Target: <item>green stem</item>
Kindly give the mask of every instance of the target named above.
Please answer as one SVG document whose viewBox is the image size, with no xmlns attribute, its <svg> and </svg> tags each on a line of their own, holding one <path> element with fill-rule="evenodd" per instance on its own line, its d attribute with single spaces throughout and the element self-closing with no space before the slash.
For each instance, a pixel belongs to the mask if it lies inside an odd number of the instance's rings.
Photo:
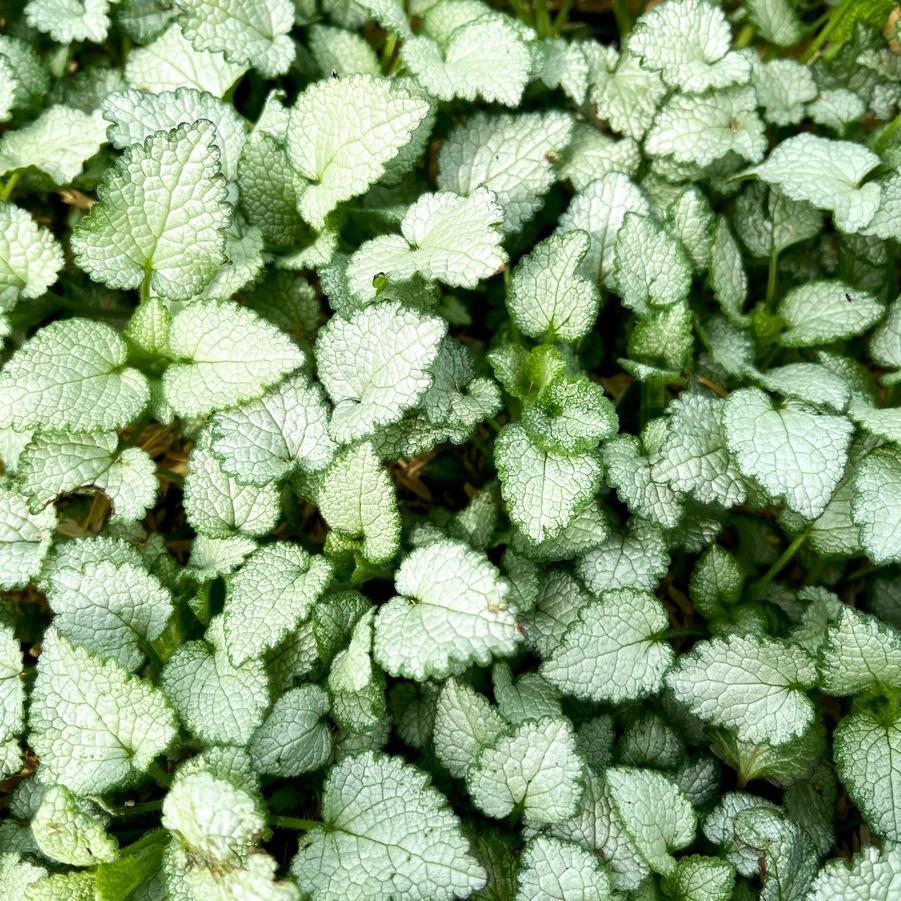
<svg viewBox="0 0 901 901">
<path fill-rule="evenodd" d="M 20 179 L 22 174 L 22 170 L 17 170 L 12 173 L 0 193 L 0 201 L 7 202 L 11 195 L 13 190 Z"/>
<path fill-rule="evenodd" d="M 161 466 L 157 466 L 157 473 L 164 476 L 171 481 L 179 485 L 183 485 L 184 481 L 184 477 L 181 475 L 171 470 Z"/>
<path fill-rule="evenodd" d="M 704 630 L 694 627 L 671 629 L 658 633 L 653 637 L 659 640 L 667 640 L 677 638 L 693 636 L 702 636 L 706 634 Z"/>
<path fill-rule="evenodd" d="M 163 802 L 162 798 L 157 800 L 133 804 L 127 804 L 118 810 L 115 815 L 121 817 L 127 817 L 140 815 L 145 813 L 158 811 L 162 808 Z"/>
<path fill-rule="evenodd" d="M 620 47 L 624 44 L 625 40 L 631 31 L 633 23 L 629 8 L 628 0 L 613 0 L 613 11 L 618 26 L 620 37 Z"/>
<path fill-rule="evenodd" d="M 302 831 L 307 831 L 324 825 L 318 821 L 287 816 L 271 816 L 270 821 L 272 825 L 277 827 Z"/>
<path fill-rule="evenodd" d="M 800 533 L 789 545 L 763 576 L 754 584 L 753 588 L 755 594 L 760 595 L 793 558 L 806 541 L 809 534 L 809 529 Z"/>
<path fill-rule="evenodd" d="M 901 111 L 896 116 L 885 128 L 879 136 L 875 143 L 876 152 L 880 154 L 884 152 L 892 138 L 901 126 Z"/>
<path fill-rule="evenodd" d="M 534 27 L 534 21 L 530 10 L 522 0 L 510 0 L 510 5 L 518 19 L 530 27 Z"/>
<path fill-rule="evenodd" d="M 391 32 L 388 36 L 382 51 L 381 62 L 382 71 L 386 74 L 390 72 L 393 59 L 397 44 L 398 34 Z"/>
<path fill-rule="evenodd" d="M 839 6 L 835 7 L 829 15 L 828 21 L 823 29 L 818 33 L 799 60 L 805 64 L 811 62 L 821 48 L 826 42 L 831 34 L 842 20 L 847 12 L 852 6 L 855 0 L 842 0 Z"/>
<path fill-rule="evenodd" d="M 536 25 L 536 29 L 540 38 L 545 38 L 551 36 L 553 32 L 550 17 L 547 6 L 547 0 L 535 0 L 534 4 Z"/>
<path fill-rule="evenodd" d="M 750 23 L 744 25 L 735 41 L 735 47 L 738 49 L 748 47 L 754 39 L 756 33 L 756 29 L 754 25 Z"/>
<path fill-rule="evenodd" d="M 778 261 L 779 253 L 774 239 L 770 253 L 769 260 L 768 279 L 767 284 L 765 304 L 767 311 L 771 311 L 776 294 L 778 271 Z"/>
<path fill-rule="evenodd" d="M 164 770 L 160 764 L 155 761 L 151 761 L 147 771 L 148 773 L 160 787 L 168 789 L 172 781 L 172 776 Z"/>
<path fill-rule="evenodd" d="M 572 6 L 573 0 L 562 0 L 560 7 L 553 24 L 553 31 L 554 35 L 560 35 L 568 23 L 570 11 Z"/>
</svg>

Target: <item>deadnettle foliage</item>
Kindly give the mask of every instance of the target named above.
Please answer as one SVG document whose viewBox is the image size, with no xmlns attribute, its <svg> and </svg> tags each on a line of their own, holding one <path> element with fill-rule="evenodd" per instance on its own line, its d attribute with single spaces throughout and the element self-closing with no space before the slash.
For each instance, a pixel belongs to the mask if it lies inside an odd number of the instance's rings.
<svg viewBox="0 0 901 901">
<path fill-rule="evenodd" d="M 608 13 L 578 0 L 25 0 L 0 14 L 0 888 L 8 901 L 620 901 L 898 901 L 901 892 L 901 314 L 896 257 L 901 234 L 901 34 L 891 0 L 821 4 L 781 0 L 626 2 Z"/>
</svg>

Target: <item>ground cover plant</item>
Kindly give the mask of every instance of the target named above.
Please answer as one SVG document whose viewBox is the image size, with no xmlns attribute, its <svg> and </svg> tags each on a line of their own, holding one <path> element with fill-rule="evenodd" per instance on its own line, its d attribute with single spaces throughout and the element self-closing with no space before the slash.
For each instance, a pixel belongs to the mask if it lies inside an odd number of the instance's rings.
<svg viewBox="0 0 901 901">
<path fill-rule="evenodd" d="M 901 236 L 901 50 L 892 3 L 666 0 L 660 4 L 446 0 L 31 0 L 0 15 L 0 885 L 9 901 L 464 899 L 671 899 L 689 901 L 901 899 L 901 318 L 895 249 Z"/>
</svg>

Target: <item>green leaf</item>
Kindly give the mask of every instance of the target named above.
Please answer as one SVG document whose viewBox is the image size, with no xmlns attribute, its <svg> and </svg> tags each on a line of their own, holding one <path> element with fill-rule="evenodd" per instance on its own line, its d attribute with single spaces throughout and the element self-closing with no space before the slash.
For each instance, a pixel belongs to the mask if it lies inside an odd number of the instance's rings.
<svg viewBox="0 0 901 901">
<path fill-rule="evenodd" d="M 873 183 L 859 185 L 867 174 L 879 164 L 879 158 L 864 146 L 846 141 L 834 141 L 807 133 L 803 133 L 789 138 L 779 144 L 764 162 L 750 170 L 765 182 L 776 187 L 793 200 L 809 202 L 818 208 L 833 211 L 836 228 L 849 233 L 859 232 L 873 217 L 880 202 L 880 187 Z"/>
<path fill-rule="evenodd" d="M 225 472 L 240 482 L 261 486 L 280 479 L 299 468 L 306 472 L 319 472 L 331 461 L 336 447 L 327 433 L 328 413 L 321 388 L 306 377 L 299 375 L 287 378 L 258 399 L 235 409 L 217 413 L 211 420 L 211 449 Z"/>
<path fill-rule="evenodd" d="M 317 229 L 322 229 L 326 217 L 338 204 L 364 192 L 385 173 L 387 167 L 410 140 L 414 132 L 430 111 L 428 102 L 393 82 L 371 76 L 356 75 L 316 82 L 301 93 L 291 111 L 287 134 L 286 149 L 290 164 L 308 183 L 299 198 L 299 210 L 304 219 Z"/>
<path fill-rule="evenodd" d="M 517 901 L 555 901 L 559 899 L 589 898 L 602 901 L 613 897 L 609 875 L 594 855 L 578 845 L 548 836 L 539 835 L 528 843 L 523 853 L 517 878 Z"/>
<path fill-rule="evenodd" d="M 781 300 L 777 311 L 789 328 L 779 336 L 780 343 L 788 347 L 803 347 L 819 345 L 851 337 L 866 331 L 884 315 L 884 306 L 865 291 L 860 291 L 839 281 L 817 281 L 793 289 Z"/>
<path fill-rule="evenodd" d="M 395 576 L 396 596 L 380 608 L 376 619 L 374 647 L 375 658 L 388 673 L 421 681 L 461 673 L 469 664 L 487 665 L 493 657 L 512 654 L 517 648 L 520 638 L 514 613 L 505 600 L 510 588 L 487 558 L 459 542 L 444 540 L 415 550 L 401 562 Z"/>
<path fill-rule="evenodd" d="M 679 859 L 677 868 L 670 883 L 678 896 L 686 901 L 731 901 L 735 880 L 735 870 L 728 862 L 716 857 L 707 857 L 699 855 L 691 855 Z"/>
<path fill-rule="evenodd" d="M 826 630 L 825 642 L 819 648 L 819 663 L 820 683 L 829 695 L 853 695 L 875 690 L 887 695 L 901 691 L 901 633 L 874 617 L 843 606 L 837 622 Z"/>
<path fill-rule="evenodd" d="M 602 468 L 598 455 L 591 451 L 571 455 L 545 451 L 518 425 L 507 425 L 495 442 L 495 462 L 501 479 L 502 493 L 511 520 L 532 541 L 539 542 L 558 534 L 588 503 L 600 483 Z"/>
<path fill-rule="evenodd" d="M 901 521 L 901 492 L 898 479 L 901 474 L 901 452 L 892 447 L 882 447 L 868 454 L 858 465 L 852 478 L 851 519 L 859 530 L 860 543 L 874 562 L 880 565 L 901 561 L 901 533 L 898 526 Z"/>
<path fill-rule="evenodd" d="M 91 41 L 97 43 L 103 42 L 107 35 L 110 23 L 108 0 L 83 0 L 79 2 L 54 3 L 50 0 L 29 0 L 25 7 L 25 15 L 29 25 L 39 31 L 47 33 L 58 43 L 65 44 L 75 41 Z"/>
<path fill-rule="evenodd" d="M 613 805 L 627 833 L 641 857 L 653 871 L 673 876 L 678 866 L 671 852 L 688 846 L 694 839 L 696 828 L 696 818 L 688 798 L 673 782 L 661 773 L 650 770 L 627 767 L 615 767 L 607 770 L 605 776 Z"/>
<path fill-rule="evenodd" d="M 569 721 L 562 717 L 548 717 L 538 720 L 529 720 L 501 736 L 490 746 L 482 750 L 466 774 L 467 789 L 476 805 L 489 816 L 501 819 L 515 810 L 521 814 L 529 825 L 539 826 L 564 820 L 575 813 L 582 790 L 583 764 L 576 752 L 574 735 Z"/>
<path fill-rule="evenodd" d="M 682 247 L 669 233 L 654 222 L 650 217 L 630 212 L 625 217 L 616 239 L 614 276 L 617 290 L 624 305 L 643 316 L 649 305 L 666 306 L 677 302 L 687 295 L 691 281 L 690 264 Z"/>
<path fill-rule="evenodd" d="M 643 66 L 650 70 L 659 71 L 668 85 L 686 93 L 699 93 L 711 88 L 723 88 L 736 83 L 745 84 L 751 75 L 747 56 L 731 51 L 732 36 L 728 21 L 720 7 L 704 0 L 668 0 L 640 17 L 629 40 L 629 51 L 641 59 Z"/>
<path fill-rule="evenodd" d="M 653 477 L 668 481 L 676 491 L 690 493 L 698 502 L 708 504 L 717 503 L 725 507 L 731 507 L 743 502 L 746 494 L 745 483 L 727 448 L 721 423 L 724 401 L 705 394 L 684 392 L 667 406 L 667 429 L 665 437 L 653 458 Z"/>
<path fill-rule="evenodd" d="M 0 630 L 0 742 L 5 743 L 17 738 L 23 729 L 25 693 L 22 676 L 23 672 L 22 653 L 12 627 L 2 626 Z"/>
<path fill-rule="evenodd" d="M 226 650 L 233 661 L 240 665 L 274 647 L 308 617 L 314 604 L 331 579 L 331 567 L 323 557 L 309 554 L 301 548 L 281 541 L 257 549 L 228 581 L 223 617 L 223 632 Z"/>
<path fill-rule="evenodd" d="M 567 209 L 559 219 L 557 232 L 565 234 L 577 229 L 587 232 L 591 239 L 589 251 L 580 268 L 581 273 L 591 280 L 606 279 L 613 275 L 616 265 L 616 239 L 628 211 L 648 216 L 651 211 L 649 203 L 639 188 L 625 175 L 614 172 L 603 176 L 590 184 L 581 192 L 574 197 Z"/>
<path fill-rule="evenodd" d="M 437 700 L 433 733 L 434 748 L 438 759 L 451 775 L 462 779 L 482 749 L 494 743 L 505 729 L 504 719 L 484 696 L 476 692 L 464 682 L 449 677 L 445 682 Z"/>
<path fill-rule="evenodd" d="M 53 105 L 27 126 L 7 131 L 0 140 L 0 175 L 11 171 L 32 168 L 40 170 L 56 185 L 66 185 L 81 174 L 84 163 L 96 154 L 106 141 L 106 125 L 99 113 L 90 114 L 62 105 Z"/>
<path fill-rule="evenodd" d="M 96 203 L 73 231 L 72 244 L 77 264 L 95 280 L 115 289 L 136 289 L 144 285 L 164 298 L 183 301 L 202 291 L 224 260 L 224 230 L 230 222 L 231 212 L 220 170 L 215 128 L 211 123 L 203 121 L 154 134 L 143 144 L 127 149 L 105 176 Z"/>
<path fill-rule="evenodd" d="M 577 574 L 589 591 L 596 595 L 600 595 L 607 591 L 625 588 L 633 588 L 648 591 L 655 589 L 658 581 L 666 572 L 669 562 L 667 547 L 660 529 L 656 525 L 635 517 L 630 520 L 626 531 L 611 531 L 598 541 L 582 556 L 577 565 Z"/>
<path fill-rule="evenodd" d="M 405 411 L 413 407 L 432 383 L 430 368 L 437 356 L 447 326 L 442 320 L 404 307 L 396 302 L 384 302 L 357 311 L 349 320 L 335 316 L 320 330 L 316 344 L 316 357 L 319 376 L 334 406 L 329 428 L 332 437 L 341 444 L 369 436 L 379 428 L 399 421 Z"/>
<path fill-rule="evenodd" d="M 291 869 L 301 888 L 316 901 L 357 901 L 361 899 L 403 896 L 413 899 L 447 901 L 473 893 L 485 885 L 486 872 L 470 854 L 458 820 L 441 794 L 430 786 L 427 775 L 397 758 L 366 751 L 343 760 L 331 770 L 325 784 L 322 803 L 323 825 L 305 834 Z"/>
<path fill-rule="evenodd" d="M 341 451 L 322 476 L 322 482 L 317 494 L 317 502 L 323 517 L 335 534 L 348 539 L 362 539 L 362 553 L 370 563 L 381 563 L 390 560 L 399 548 L 400 524 L 394 485 L 388 473 L 381 464 L 370 442 L 365 442 Z"/>
<path fill-rule="evenodd" d="M 117 435 L 110 433 L 74 433 L 49 432 L 37 434 L 23 450 L 19 465 L 22 492 L 29 498 L 29 507 L 36 512 L 63 495 L 79 491 L 100 491 L 109 498 L 113 511 L 112 522 L 132 522 L 143 518 L 148 509 L 155 503 L 158 487 L 155 464 L 144 450 L 133 447 L 119 451 Z"/>
<path fill-rule="evenodd" d="M 213 538 L 229 537 L 238 532 L 251 537 L 266 534 L 275 524 L 279 515 L 279 497 L 277 486 L 271 482 L 263 487 L 241 485 L 223 471 L 210 449 L 208 433 L 204 434 L 190 454 L 184 489 L 184 507 L 187 520 L 196 531 Z"/>
<path fill-rule="evenodd" d="M 770 809 L 753 808 L 737 815 L 735 822 L 735 830 L 738 840 L 758 853 L 758 870 L 762 880 L 761 901 L 802 901 L 808 897 L 807 891 L 817 870 L 816 851 L 809 837 L 800 826 L 777 811 Z"/>
<path fill-rule="evenodd" d="M 861 850 L 848 861 L 841 859 L 829 860 L 818 873 L 810 889 L 809 901 L 830 901 L 837 898 L 865 898 L 869 901 L 889 901 L 901 885 L 901 848 L 878 848 L 870 846 Z"/>
<path fill-rule="evenodd" d="M 674 528 L 682 518 L 683 512 L 682 498 L 667 481 L 656 473 L 649 458 L 643 454 L 639 440 L 630 435 L 619 435 L 607 442 L 603 450 L 603 459 L 607 471 L 606 479 L 616 490 L 619 497 L 628 507 L 632 513 L 656 523 L 663 529 Z"/>
<path fill-rule="evenodd" d="M 714 724 L 735 730 L 740 740 L 781 745 L 802 734 L 814 721 L 814 707 L 805 692 L 816 683 L 816 669 L 813 659 L 801 647 L 773 639 L 734 635 L 727 638 L 701 641 L 687 654 L 682 655 L 667 676 L 667 684 L 677 700 L 684 704 L 694 715 Z"/>
<path fill-rule="evenodd" d="M 187 642 L 177 649 L 164 668 L 161 679 L 163 690 L 182 721 L 192 733 L 205 742 L 241 745 L 247 744 L 262 721 L 269 702 L 268 678 L 262 660 L 258 657 L 244 660 L 241 664 L 234 664 L 227 653 L 222 617 L 216 617 L 208 627 L 205 640 Z"/>
<path fill-rule="evenodd" d="M 476 114 L 454 130 L 442 145 L 438 158 L 437 186 L 441 190 L 467 196 L 483 186 L 493 192 L 497 203 L 504 212 L 502 227 L 505 233 L 516 233 L 539 210 L 544 196 L 556 181 L 554 164 L 567 147 L 573 127 L 573 120 L 569 115 L 557 111 L 546 113 L 504 114 L 491 116 L 483 113 Z"/>
<path fill-rule="evenodd" d="M 733 392 L 726 401 L 723 412 L 723 425 L 726 441 L 742 474 L 758 481 L 772 494 L 785 500 L 787 507 L 808 519 L 815 519 L 823 513 L 844 472 L 853 427 L 845 417 L 814 413 L 807 407 L 789 402 L 778 409 L 761 390 L 750 388 Z"/>
<path fill-rule="evenodd" d="M 763 124 L 757 112 L 757 98 L 752 88 L 743 86 L 699 94 L 674 94 L 663 106 L 649 131 L 645 145 L 647 152 L 653 156 L 668 156 L 681 163 L 693 163 L 705 167 L 731 153 L 751 162 L 757 162 L 763 157 L 767 146 Z"/>
<path fill-rule="evenodd" d="M 437 41 L 425 36 L 417 36 L 405 41 L 402 48 L 402 60 L 426 91 L 440 100 L 462 99 L 472 101 L 479 97 L 488 103 L 497 102 L 510 107 L 518 106 L 531 72 L 532 64 L 530 49 L 520 32 L 508 16 L 489 13 L 487 7 L 479 6 L 486 14 L 475 13 L 475 17 L 465 22 Z M 425 27 L 429 30 L 428 16 Z"/>
<path fill-rule="evenodd" d="M 404 283 L 418 274 L 430 281 L 437 280 L 453 286 L 473 288 L 502 269 L 508 258 L 501 245 L 502 235 L 500 228 L 504 214 L 493 193 L 484 187 L 476 187 L 468 197 L 449 192 L 423 194 L 408 208 L 401 222 L 401 235 L 382 236 L 363 243 L 352 257 L 346 271 L 351 294 L 367 303 L 373 301 L 378 293 L 375 282 L 382 276 L 391 283 Z"/>
<path fill-rule="evenodd" d="M 108 834 L 97 814 L 99 810 L 91 802 L 76 798 L 65 786 L 55 785 L 48 788 L 32 821 L 31 826 L 35 841 L 43 854 L 55 861 L 75 866 L 86 867 L 115 859 L 118 855 L 118 841 Z"/>
<path fill-rule="evenodd" d="M 169 131 L 202 119 L 209 120 L 215 127 L 214 143 L 219 149 L 222 174 L 229 180 L 234 180 L 247 132 L 246 123 L 231 105 L 204 91 L 189 87 L 159 93 L 131 90 L 115 92 L 106 96 L 101 105 L 103 116 L 111 125 L 107 130 L 108 139 L 116 148 L 123 149 L 135 144 L 142 144 L 159 131 Z"/>
<path fill-rule="evenodd" d="M 168 590 L 162 586 L 157 578 L 134 564 L 104 561 L 84 566 L 80 570 L 64 568 L 50 574 L 46 591 L 47 600 L 55 615 L 54 623 L 61 635 L 103 659 L 114 659 L 129 671 L 136 671 L 144 661 L 146 647 L 162 634 L 173 611 L 172 599 Z"/>
<path fill-rule="evenodd" d="M 24 587 L 40 572 L 42 564 L 50 548 L 57 520 L 56 512 L 51 506 L 34 515 L 30 512 L 25 498 L 14 491 L 0 486 L 0 587 L 7 590 Z"/>
<path fill-rule="evenodd" d="M 185 35 L 197 51 L 222 51 L 231 63 L 253 65 L 264 77 L 271 78 L 285 73 L 294 61 L 296 49 L 289 34 L 294 22 L 294 7 L 290 0 L 263 0 L 249 4 L 239 0 L 219 0 L 214 4 L 193 0 L 177 0 L 178 19 Z"/>
<path fill-rule="evenodd" d="M 627 43 L 624 51 L 618 55 L 609 52 L 599 60 L 593 72 L 594 82 L 590 89 L 590 98 L 596 106 L 599 118 L 608 122 L 614 131 L 628 136 L 637 141 L 641 140 L 654 120 L 658 106 L 667 93 L 667 89 L 659 73 L 644 67 L 639 57 L 633 53 Z"/>
<path fill-rule="evenodd" d="M 38 226 L 28 212 L 12 204 L 0 203 L 0 310 L 5 311 L 11 310 L 20 298 L 28 300 L 41 297 L 56 280 L 63 263 L 61 247 L 48 229 Z"/>
<path fill-rule="evenodd" d="M 289 778 L 320 769 L 332 754 L 332 737 L 326 718 L 330 708 L 328 694 L 317 685 L 308 684 L 291 689 L 278 699 L 262 724 L 256 729 L 250 742 L 249 749 L 255 768 L 262 774 Z"/>
<path fill-rule="evenodd" d="M 582 608 L 578 618 L 565 632 L 561 641 L 541 667 L 541 674 L 564 692 L 586 700 L 617 703 L 657 693 L 662 686 L 664 675 L 675 659 L 672 648 L 657 635 L 667 628 L 668 621 L 665 609 L 650 593 L 629 588 L 605 592 L 601 601 L 591 602 Z"/>
<path fill-rule="evenodd" d="M 52 322 L 40 330 L 16 351 L 0 372 L 0 427 L 15 425 L 18 430 L 36 427 L 63 430 L 115 430 L 123 428 L 136 419 L 148 403 L 150 393 L 147 381 L 139 371 L 126 366 L 126 344 L 113 329 L 103 323 L 78 318 Z"/>
<path fill-rule="evenodd" d="M 181 416 L 201 415 L 260 397 L 268 387 L 303 364 L 304 354 L 289 337 L 250 311 L 228 302 L 209 301 L 189 305 L 174 317 L 169 334 L 169 352 L 175 361 L 166 369 L 163 386 L 167 400 Z"/>
<path fill-rule="evenodd" d="M 880 720 L 874 712 L 860 711 L 843 718 L 834 733 L 834 757 L 838 774 L 870 829 L 877 834 L 893 842 L 901 841 L 901 812 L 894 801 L 901 792 L 901 723 L 898 719 Z"/>
<path fill-rule="evenodd" d="M 116 660 L 100 661 L 85 650 L 71 644 L 52 626 L 44 635 L 31 702 L 29 743 L 39 756 L 44 777 L 68 788 L 77 795 L 106 792 L 145 772 L 156 756 L 164 752 L 176 736 L 175 716 L 158 689 L 130 674 Z"/>
<path fill-rule="evenodd" d="M 148 45 L 133 49 L 128 55 L 125 66 L 125 77 L 130 86 L 139 90 L 157 93 L 186 87 L 208 92 L 216 97 L 222 97 L 243 75 L 248 66 L 229 63 L 222 53 L 196 50 L 185 37 L 179 25 L 174 22 Z"/>
<path fill-rule="evenodd" d="M 511 289 L 507 297 L 507 305 L 512 319 L 518 328 L 529 337 L 540 338 L 546 335 L 568 342 L 576 341 L 589 332 L 595 322 L 600 302 L 600 296 L 595 284 L 580 275 L 579 269 L 589 250 L 590 238 L 586 232 L 576 230 L 560 235 L 554 235 L 534 247 L 531 252 L 522 258 L 513 271 Z"/>
</svg>

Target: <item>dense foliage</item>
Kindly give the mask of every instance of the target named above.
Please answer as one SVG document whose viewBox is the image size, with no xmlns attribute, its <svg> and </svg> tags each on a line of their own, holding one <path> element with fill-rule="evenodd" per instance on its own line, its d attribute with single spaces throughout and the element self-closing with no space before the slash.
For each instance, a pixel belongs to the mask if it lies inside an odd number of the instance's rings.
<svg viewBox="0 0 901 901">
<path fill-rule="evenodd" d="M 844 0 L 830 6 L 787 0 L 615 2 L 421 0 L 31 0 L 0 14 L 0 750 L 0 886 L 6 899 L 313 901 L 671 899 L 675 901 L 897 899 L 901 896 L 901 305 L 895 259 L 901 232 L 901 47 L 891 2 Z"/>
</svg>

